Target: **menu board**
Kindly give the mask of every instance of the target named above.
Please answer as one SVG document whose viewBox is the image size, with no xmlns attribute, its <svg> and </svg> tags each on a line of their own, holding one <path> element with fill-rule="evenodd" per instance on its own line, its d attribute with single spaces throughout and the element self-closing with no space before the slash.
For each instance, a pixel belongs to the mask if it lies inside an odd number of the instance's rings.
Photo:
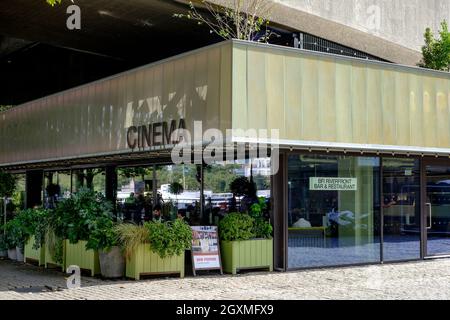
<svg viewBox="0 0 450 320">
<path fill-rule="evenodd" d="M 192 260 L 194 276 L 196 270 L 218 270 L 222 271 L 219 246 L 218 231 L 217 226 L 192 226 L 193 239 L 192 240 Z"/>
</svg>

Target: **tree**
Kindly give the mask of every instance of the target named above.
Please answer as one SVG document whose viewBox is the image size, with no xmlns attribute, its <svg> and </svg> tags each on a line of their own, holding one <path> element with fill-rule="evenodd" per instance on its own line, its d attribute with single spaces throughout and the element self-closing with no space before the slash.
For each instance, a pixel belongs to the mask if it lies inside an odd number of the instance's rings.
<svg viewBox="0 0 450 320">
<path fill-rule="evenodd" d="M 439 38 L 435 38 L 434 34 L 431 28 L 427 28 L 424 35 L 425 44 L 422 48 L 423 59 L 419 66 L 430 69 L 445 71 L 450 71 L 450 35 L 447 22 L 444 20 L 441 24 L 441 29 L 439 32 Z"/>
<path fill-rule="evenodd" d="M 0 105 L 0 112 L 3 112 L 8 110 L 12 108 L 14 106 L 8 105 Z"/>
<path fill-rule="evenodd" d="M 16 186 L 16 177 L 10 173 L 3 171 L 0 170 L 0 196 L 1 198 L 6 197 L 11 197 L 13 194 L 15 190 Z"/>
<path fill-rule="evenodd" d="M 49 5 L 53 6 L 57 4 L 61 4 L 62 0 L 46 0 L 46 1 Z"/>
<path fill-rule="evenodd" d="M 268 28 L 269 22 L 269 16 L 273 3 L 268 0 L 233 0 L 233 5 L 229 8 L 212 4 L 205 0 L 196 1 L 206 9 L 204 13 L 198 10 L 194 5 L 192 1 L 189 2 L 189 10 L 187 14 L 174 14 L 174 17 L 180 18 L 184 18 L 195 21 L 200 25 L 206 25 L 210 28 L 210 32 L 216 34 L 225 39 L 236 39 L 263 42 L 268 42 L 269 38 L 276 34 Z"/>
</svg>

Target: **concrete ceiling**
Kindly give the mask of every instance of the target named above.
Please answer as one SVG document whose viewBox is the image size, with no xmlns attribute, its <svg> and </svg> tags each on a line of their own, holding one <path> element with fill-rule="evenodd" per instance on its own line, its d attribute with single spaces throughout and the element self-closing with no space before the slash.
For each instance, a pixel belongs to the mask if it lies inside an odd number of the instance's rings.
<svg viewBox="0 0 450 320">
<path fill-rule="evenodd" d="M 68 16 L 66 9 L 72 3 L 68 0 L 63 0 L 63 4 L 53 7 L 47 5 L 44 0 L 1 0 L 0 5 L 0 34 L 7 37 L 48 44 L 124 59 L 133 58 L 137 56 L 158 56 L 162 51 L 167 52 L 170 48 L 173 52 L 181 51 L 212 41 L 213 37 L 205 33 L 205 29 L 190 22 L 173 17 L 174 13 L 185 12 L 186 6 L 170 0 L 73 0 L 81 9 L 81 30 L 69 31 L 66 26 L 66 20 Z M 170 47 L 160 48 L 165 44 L 171 43 Z"/>
</svg>

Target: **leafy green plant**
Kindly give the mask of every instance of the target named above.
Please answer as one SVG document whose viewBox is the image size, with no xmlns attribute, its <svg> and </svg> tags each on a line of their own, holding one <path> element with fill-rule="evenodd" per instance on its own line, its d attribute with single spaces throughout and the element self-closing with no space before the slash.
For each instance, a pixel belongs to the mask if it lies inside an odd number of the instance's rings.
<svg viewBox="0 0 450 320">
<path fill-rule="evenodd" d="M 91 232 L 95 231 L 98 227 L 99 222 L 104 224 L 107 219 L 112 221 L 113 217 L 112 210 L 112 203 L 106 200 L 103 195 L 86 188 L 82 188 L 74 195 L 70 198 L 59 202 L 56 209 L 56 213 L 53 225 L 55 234 L 60 237 L 67 238 L 72 243 L 76 243 L 81 240 L 89 240 Z"/>
<path fill-rule="evenodd" d="M 230 213 L 222 219 L 219 224 L 219 233 L 221 240 L 230 241 L 234 241 L 247 240 L 251 239 L 255 237 L 254 228 L 254 219 L 249 215 L 245 213 Z"/>
<path fill-rule="evenodd" d="M 422 61 L 419 66 L 426 68 L 445 71 L 449 71 L 450 63 L 450 33 L 448 29 L 448 25 L 446 21 L 441 22 L 441 30 L 439 30 L 439 38 L 435 38 L 434 34 L 430 28 L 427 28 L 425 32 L 424 37 L 425 44 L 422 48 L 422 53 L 423 57 Z"/>
<path fill-rule="evenodd" d="M 5 243 L 8 249 L 12 249 L 16 247 L 18 247 L 23 248 L 23 247 L 26 237 L 24 233 L 24 230 L 21 225 L 19 220 L 18 219 L 14 219 L 9 221 L 6 225 L 6 236 Z"/>
<path fill-rule="evenodd" d="M 265 239 L 271 238 L 272 234 L 273 228 L 269 221 L 265 219 L 263 215 L 265 210 L 267 209 L 266 199 L 260 196 L 257 203 L 252 204 L 249 211 L 250 216 L 254 219 L 254 225 L 253 230 L 256 238 L 267 238 Z"/>
<path fill-rule="evenodd" d="M 13 194 L 15 190 L 16 186 L 16 178 L 13 174 L 0 170 L 0 197 L 11 197 Z"/>
<path fill-rule="evenodd" d="M 107 217 L 100 217 L 97 219 L 92 221 L 90 227 L 90 231 L 89 238 L 86 244 L 86 249 L 101 250 L 107 251 L 118 244 L 118 237 L 114 227 L 114 223 L 111 218 Z"/>
<path fill-rule="evenodd" d="M 173 194 L 178 195 L 182 193 L 183 191 L 183 187 L 180 183 L 176 182 L 174 182 L 169 185 L 169 192 Z"/>
<path fill-rule="evenodd" d="M 170 257 L 175 255 L 179 255 L 191 246 L 192 236 L 192 231 L 189 225 L 185 222 L 179 219 L 173 221 L 163 222 L 157 221 L 147 222 L 144 226 L 149 230 L 149 241 L 152 251 L 158 254 L 161 258 Z"/>
<path fill-rule="evenodd" d="M 254 224 L 253 231 L 255 235 L 255 238 L 259 238 L 270 239 L 272 236 L 273 228 L 270 222 L 261 217 L 256 219 L 255 218 Z"/>
</svg>

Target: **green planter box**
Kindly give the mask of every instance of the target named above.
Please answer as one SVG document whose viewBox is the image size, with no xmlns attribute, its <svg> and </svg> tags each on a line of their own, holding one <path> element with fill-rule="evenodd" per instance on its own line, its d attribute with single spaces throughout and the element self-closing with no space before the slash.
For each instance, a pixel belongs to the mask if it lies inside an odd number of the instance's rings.
<svg viewBox="0 0 450 320">
<path fill-rule="evenodd" d="M 63 263 L 57 263 L 54 259 L 51 254 L 51 250 L 49 249 L 48 244 L 45 244 L 44 254 L 45 260 L 45 267 L 48 268 L 51 266 L 55 266 L 61 268 L 62 271 L 65 272 L 65 241 L 63 241 L 63 253 L 62 255 L 63 259 Z"/>
<path fill-rule="evenodd" d="M 254 239 L 256 240 L 236 241 L 221 241 L 221 251 L 223 267 L 223 270 L 228 273 L 236 274 L 238 270 L 245 269 L 257 269 L 262 268 L 269 269 L 269 271 L 273 271 L 273 239 Z"/>
<path fill-rule="evenodd" d="M 130 258 L 126 262 L 126 277 L 135 279 L 136 280 L 140 280 L 141 275 L 166 274 L 179 274 L 182 279 L 185 273 L 185 253 L 178 256 L 167 257 L 163 259 L 160 258 L 158 254 L 152 252 L 149 244 L 141 244 L 135 249 Z"/>
<path fill-rule="evenodd" d="M 28 262 L 26 261 L 31 260 L 39 263 L 37 264 L 40 266 L 45 264 L 45 247 L 41 247 L 38 249 L 34 249 L 33 246 L 35 241 L 35 237 L 31 236 L 26 243 L 24 249 L 24 262 Z"/>
<path fill-rule="evenodd" d="M 86 250 L 85 246 L 87 241 L 79 241 L 75 244 L 70 244 L 69 240 L 65 240 L 65 263 L 66 267 L 73 265 L 77 265 L 80 269 L 89 270 L 92 276 L 96 275 L 101 273 L 100 269 L 99 256 L 98 251 L 90 250 Z"/>
</svg>

